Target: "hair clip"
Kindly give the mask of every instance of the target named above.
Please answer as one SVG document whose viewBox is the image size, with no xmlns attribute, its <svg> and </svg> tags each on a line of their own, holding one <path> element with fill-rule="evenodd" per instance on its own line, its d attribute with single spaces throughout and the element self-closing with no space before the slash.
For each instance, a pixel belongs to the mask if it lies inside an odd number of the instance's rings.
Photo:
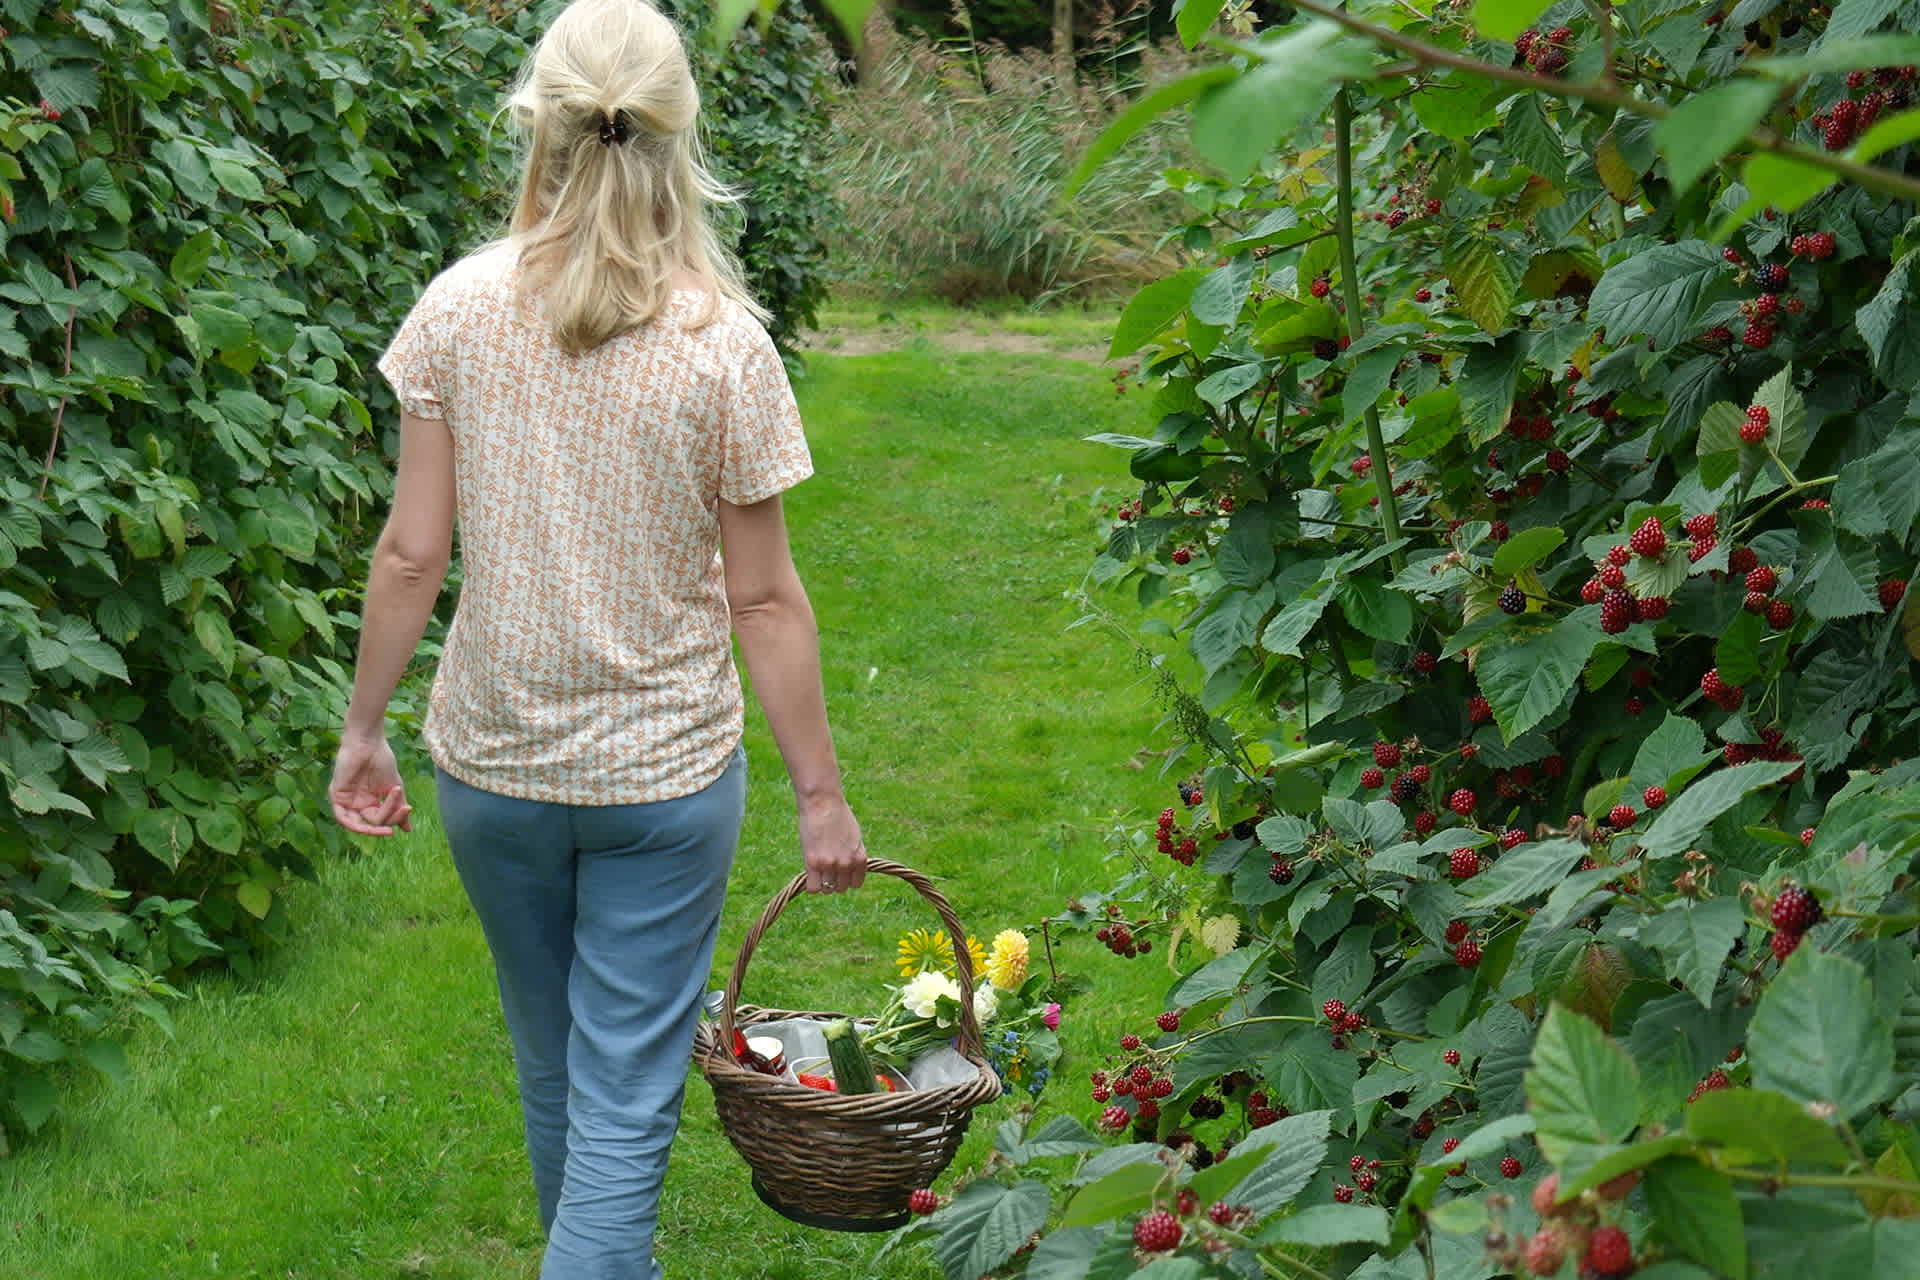
<svg viewBox="0 0 1920 1280">
<path fill-rule="evenodd" d="M 623 144 L 629 136 L 626 112 L 622 109 L 602 118 L 599 128 L 599 140 L 602 145 Z"/>
</svg>

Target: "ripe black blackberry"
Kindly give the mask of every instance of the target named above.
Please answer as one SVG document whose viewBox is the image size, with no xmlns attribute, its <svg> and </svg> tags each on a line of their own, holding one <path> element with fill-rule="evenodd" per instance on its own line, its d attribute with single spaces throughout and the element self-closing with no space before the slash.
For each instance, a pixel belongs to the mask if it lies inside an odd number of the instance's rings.
<svg viewBox="0 0 1920 1280">
<path fill-rule="evenodd" d="M 1500 609 L 1507 614 L 1516 615 L 1524 612 L 1526 605 L 1526 595 L 1516 584 L 1510 584 L 1500 592 L 1497 602 Z"/>
<path fill-rule="evenodd" d="M 1391 796 L 1396 804 L 1403 805 L 1410 803 L 1419 795 L 1419 786 L 1408 774 L 1401 774 L 1394 779 L 1391 788 Z"/>
</svg>

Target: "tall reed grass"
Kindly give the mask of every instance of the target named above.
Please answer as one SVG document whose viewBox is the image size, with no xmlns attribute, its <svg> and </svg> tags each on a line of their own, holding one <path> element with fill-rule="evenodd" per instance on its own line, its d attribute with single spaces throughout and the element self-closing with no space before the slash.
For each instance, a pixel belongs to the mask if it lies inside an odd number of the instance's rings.
<svg viewBox="0 0 1920 1280">
<path fill-rule="evenodd" d="M 833 257 L 846 286 L 925 293 L 960 304 L 1007 296 L 1036 300 L 1151 278 L 1165 267 L 1158 236 L 1179 217 L 1179 198 L 1153 186 L 1162 169 L 1189 163 L 1184 137 L 1171 122 L 1145 131 L 1068 203 L 1060 199 L 1063 182 L 1089 146 L 1137 94 L 1185 69 L 1183 52 L 1127 42 L 1121 29 L 1108 27 L 1098 40 L 1100 72 L 1076 71 L 1041 51 L 1017 51 L 969 39 L 946 42 L 890 31 L 874 33 L 877 74 L 844 95 L 833 113 L 833 170 L 847 217 Z"/>
</svg>

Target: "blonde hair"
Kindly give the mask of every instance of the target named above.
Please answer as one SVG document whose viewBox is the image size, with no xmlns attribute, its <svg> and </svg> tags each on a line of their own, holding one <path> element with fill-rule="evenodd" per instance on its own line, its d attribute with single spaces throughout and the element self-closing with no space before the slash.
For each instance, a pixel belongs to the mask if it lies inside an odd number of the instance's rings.
<svg viewBox="0 0 1920 1280">
<path fill-rule="evenodd" d="M 721 296 L 733 298 L 762 320 L 767 317 L 746 288 L 739 263 L 710 225 L 710 206 L 737 203 L 739 197 L 707 171 L 698 134 L 699 100 L 681 35 L 671 21 L 645 0 L 573 0 L 541 38 L 514 87 L 507 106 L 525 141 L 520 184 L 509 227 L 520 252 L 520 305 L 541 311 L 557 345 L 576 356 L 649 322 L 667 305 L 677 271 L 705 285 L 708 300 L 694 323 L 711 321 Z"/>
</svg>

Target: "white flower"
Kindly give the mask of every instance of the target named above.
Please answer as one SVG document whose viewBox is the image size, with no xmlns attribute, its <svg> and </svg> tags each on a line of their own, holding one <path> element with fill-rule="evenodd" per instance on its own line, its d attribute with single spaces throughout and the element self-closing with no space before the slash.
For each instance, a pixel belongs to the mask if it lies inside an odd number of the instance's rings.
<svg viewBox="0 0 1920 1280">
<path fill-rule="evenodd" d="M 933 1017 L 939 999 L 944 996 L 958 1001 L 961 991 L 956 980 L 936 970 L 922 970 L 900 988 L 902 1001 L 905 1007 L 917 1017 Z"/>
<path fill-rule="evenodd" d="M 974 989 L 973 995 L 974 1011 L 977 1023 L 984 1025 L 993 1019 L 997 1011 L 998 996 L 995 988 L 990 984 L 982 984 Z"/>
</svg>

